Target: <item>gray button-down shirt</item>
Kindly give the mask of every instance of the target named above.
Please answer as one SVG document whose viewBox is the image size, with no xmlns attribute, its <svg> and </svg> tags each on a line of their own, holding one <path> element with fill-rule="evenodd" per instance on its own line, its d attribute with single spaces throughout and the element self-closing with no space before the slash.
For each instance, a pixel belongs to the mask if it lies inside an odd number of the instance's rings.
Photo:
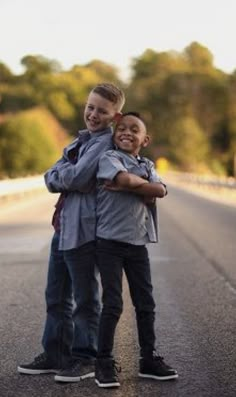
<svg viewBox="0 0 236 397">
<path fill-rule="evenodd" d="M 79 137 L 64 149 L 63 156 L 60 160 L 45 173 L 45 182 L 49 191 L 53 193 L 66 192 L 65 202 L 60 217 L 60 240 L 59 249 L 63 250 L 67 250 L 79 247 L 87 242 L 95 240 L 96 230 L 96 176 L 99 158 L 104 152 L 113 147 L 112 138 L 112 129 L 108 128 L 102 132 L 91 133 L 87 130 L 80 131 Z M 70 151 L 76 148 L 80 144 L 77 162 L 73 165 L 70 160 Z"/>
<path fill-rule="evenodd" d="M 146 158 L 137 158 L 120 150 L 110 150 L 100 157 L 97 178 L 98 176 L 97 215 L 97 237 L 124 242 L 136 245 L 142 245 L 151 242 L 158 242 L 158 222 L 156 205 L 152 206 L 146 205 L 143 200 L 142 196 L 129 192 L 110 191 L 105 189 L 102 184 L 105 179 L 112 181 L 118 173 L 122 171 L 132 173 L 144 178 L 152 182 L 162 182 L 160 177 L 156 173 L 153 162 Z"/>
</svg>

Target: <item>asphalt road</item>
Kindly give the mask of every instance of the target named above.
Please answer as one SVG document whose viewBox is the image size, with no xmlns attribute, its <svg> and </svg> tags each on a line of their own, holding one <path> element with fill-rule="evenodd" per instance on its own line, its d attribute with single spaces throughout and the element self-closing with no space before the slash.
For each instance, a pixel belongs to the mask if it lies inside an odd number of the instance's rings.
<svg viewBox="0 0 236 397">
<path fill-rule="evenodd" d="M 178 381 L 164 382 L 138 379 L 138 348 L 134 314 L 125 282 L 124 283 L 125 309 L 118 327 L 115 347 L 116 359 L 122 364 L 121 385 L 119 389 L 108 391 L 97 387 L 92 379 L 73 384 L 56 384 L 51 375 L 37 376 L 18 375 L 16 371 L 17 364 L 28 362 L 41 351 L 40 343 L 45 315 L 44 291 L 46 279 L 49 244 L 52 233 L 50 219 L 56 197 L 48 194 L 41 194 L 25 201 L 3 206 L 0 210 L 0 286 L 1 294 L 0 317 L 0 397 L 69 397 L 102 396 L 106 394 L 117 397 L 123 396 L 130 397 L 236 397 L 236 391 L 236 240 L 236 207 L 231 207 L 204 199 L 172 187 L 168 196 L 159 202 L 161 242 L 149 247 L 153 275 L 154 295 L 157 303 L 156 330 L 158 351 L 164 356 L 166 361 L 179 371 Z"/>
</svg>

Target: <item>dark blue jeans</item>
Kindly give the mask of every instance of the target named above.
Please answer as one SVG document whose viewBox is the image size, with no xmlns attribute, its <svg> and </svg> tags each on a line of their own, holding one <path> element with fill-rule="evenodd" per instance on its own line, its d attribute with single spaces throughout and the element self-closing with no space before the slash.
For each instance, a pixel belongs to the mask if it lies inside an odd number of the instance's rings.
<svg viewBox="0 0 236 397">
<path fill-rule="evenodd" d="M 98 239 L 97 244 L 97 261 L 100 273 L 103 290 L 102 301 L 103 299 L 103 307 L 100 321 L 98 347 L 98 358 L 105 357 L 112 357 L 115 330 L 123 309 L 122 290 L 122 277 L 124 269 L 128 281 L 131 298 L 135 309 L 141 357 L 150 357 L 155 349 L 155 333 L 154 329 L 155 313 L 155 304 L 152 293 L 152 285 L 151 280 L 150 265 L 147 248 L 144 246 L 137 246 L 125 243 L 102 239 Z"/>
<path fill-rule="evenodd" d="M 47 313 L 45 326 L 42 341 L 44 349 L 54 364 L 60 367 L 65 367 L 72 356 L 78 357 L 95 358 L 97 353 L 97 342 L 100 313 L 99 287 L 97 277 L 97 271 L 95 265 L 95 242 L 90 242 L 78 248 L 65 251 L 58 251 L 59 241 L 59 236 L 56 232 L 53 237 L 51 245 L 46 292 L 46 299 Z"/>
</svg>

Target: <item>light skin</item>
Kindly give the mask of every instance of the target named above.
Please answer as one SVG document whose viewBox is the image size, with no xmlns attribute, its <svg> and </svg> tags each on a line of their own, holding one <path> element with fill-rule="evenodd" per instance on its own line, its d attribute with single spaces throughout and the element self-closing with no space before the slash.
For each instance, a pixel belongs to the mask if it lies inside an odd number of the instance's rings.
<svg viewBox="0 0 236 397">
<path fill-rule="evenodd" d="M 117 105 L 107 99 L 92 91 L 91 91 L 88 97 L 86 105 L 84 111 L 84 121 L 88 130 L 92 133 L 100 132 L 105 129 L 109 126 L 115 121 L 117 121 L 121 114 L 117 109 Z"/>
<path fill-rule="evenodd" d="M 84 113 L 84 121 L 88 130 L 93 134 L 103 131 L 109 127 L 115 121 L 119 118 L 121 114 L 118 110 L 119 110 L 119 105 L 118 105 L 98 94 L 92 91 L 91 91 L 88 97 L 87 102 L 85 106 Z M 76 169 L 79 173 L 81 163 L 84 164 L 82 158 L 77 162 L 72 164 L 64 155 L 63 159 L 63 163 L 58 169 L 56 166 L 53 172 L 58 175 L 63 172 L 63 176 L 64 174 L 69 175 L 70 184 L 69 186 L 74 186 L 68 190 L 74 191 L 76 182 L 72 181 L 74 177 L 76 180 Z M 84 193 L 88 193 L 91 188 L 87 186 L 88 182 L 84 186 L 81 180 L 79 191 Z M 67 181 L 65 186 L 68 186 L 68 181 Z M 72 168 L 74 170 L 72 173 Z M 65 176 L 63 178 L 67 179 Z"/>
<path fill-rule="evenodd" d="M 134 115 L 126 115 L 121 117 L 116 127 L 114 135 L 114 142 L 118 148 L 127 153 L 134 156 L 137 156 L 142 148 L 147 147 L 150 141 L 150 137 L 148 136 L 144 122 Z M 150 182 L 136 175 L 126 172 L 119 172 L 113 181 L 105 181 L 105 187 L 109 190 L 116 191 L 127 190 L 131 191 L 148 199 L 148 202 L 152 202 L 156 197 L 163 198 L 166 194 L 166 188 L 162 183 L 154 182 Z"/>
</svg>

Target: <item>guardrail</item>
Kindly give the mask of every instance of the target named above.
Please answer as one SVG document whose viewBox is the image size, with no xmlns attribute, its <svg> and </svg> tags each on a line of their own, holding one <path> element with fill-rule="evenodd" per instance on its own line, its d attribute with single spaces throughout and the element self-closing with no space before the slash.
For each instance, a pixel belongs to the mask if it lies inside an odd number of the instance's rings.
<svg viewBox="0 0 236 397">
<path fill-rule="evenodd" d="M 199 185 L 204 186 L 215 188 L 217 189 L 222 188 L 232 189 L 236 189 L 236 179 L 232 177 L 221 177 L 209 175 L 202 175 L 198 174 L 181 172 L 176 172 L 172 171 L 167 173 L 168 177 L 169 178 L 177 181 Z"/>
<path fill-rule="evenodd" d="M 7 200 L 14 197 L 24 196 L 26 194 L 41 190 L 45 190 L 46 189 L 43 175 L 38 175 L 36 176 L 31 176 L 23 178 L 10 179 L 0 180 L 0 199 L 3 200 Z"/>
<path fill-rule="evenodd" d="M 236 179 L 232 177 L 218 177 L 210 175 L 202 175 L 190 173 L 174 172 L 169 172 L 165 174 L 166 181 L 168 185 L 168 183 L 192 192 L 193 193 L 212 199 L 219 202 L 229 204 L 236 205 Z"/>
<path fill-rule="evenodd" d="M 234 199 L 236 204 L 236 178 L 216 177 L 209 175 L 202 175 L 190 173 L 176 172 L 169 172 L 164 175 L 164 179 L 166 179 L 167 183 L 172 183 L 177 185 L 181 187 L 192 189 L 196 188 L 206 192 L 216 192 L 217 194 L 226 195 Z M 7 200 L 11 198 L 22 196 L 37 191 L 46 189 L 43 175 L 39 175 L 35 176 L 31 176 L 23 178 L 0 180 L 0 199 L 4 199 Z"/>
</svg>

